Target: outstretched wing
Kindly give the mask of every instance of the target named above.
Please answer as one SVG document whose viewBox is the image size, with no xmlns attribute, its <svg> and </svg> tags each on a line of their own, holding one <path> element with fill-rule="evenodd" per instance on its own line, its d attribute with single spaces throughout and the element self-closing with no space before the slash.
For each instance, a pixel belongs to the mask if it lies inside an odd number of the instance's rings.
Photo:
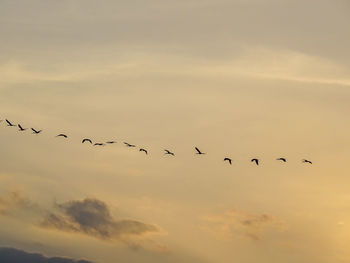
<svg viewBox="0 0 350 263">
<path fill-rule="evenodd" d="M 148 154 L 147 150 L 146 150 L 142 148 L 138 151 L 142 151 L 146 153 L 144 154 Z"/>
<path fill-rule="evenodd" d="M 9 126 L 13 126 L 13 125 L 7 118 L 6 121 Z"/>
</svg>

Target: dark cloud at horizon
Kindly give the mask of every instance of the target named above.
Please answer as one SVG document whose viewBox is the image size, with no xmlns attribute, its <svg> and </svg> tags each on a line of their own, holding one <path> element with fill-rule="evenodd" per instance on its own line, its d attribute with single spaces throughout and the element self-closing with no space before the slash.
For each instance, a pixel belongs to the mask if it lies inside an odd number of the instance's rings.
<svg viewBox="0 0 350 263">
<path fill-rule="evenodd" d="M 33 253 L 25 252 L 25 251 L 14 248 L 6 247 L 0 247 L 0 262 L 9 263 L 93 263 L 92 261 L 82 260 L 75 260 L 70 258 L 60 257 L 47 257 L 39 253 Z"/>
<path fill-rule="evenodd" d="M 56 229 L 61 231 L 82 233 L 91 236 L 101 239 L 113 241 L 116 240 L 125 242 L 132 248 L 138 247 L 134 242 L 130 242 L 130 238 L 142 236 L 149 233 L 157 233 L 161 231 L 157 226 L 130 219 L 116 219 L 112 217 L 110 210 L 106 203 L 97 199 L 87 198 L 83 200 L 74 200 L 61 204 L 57 204 L 58 212 L 49 212 L 48 214 L 40 224 L 42 227 Z"/>
</svg>

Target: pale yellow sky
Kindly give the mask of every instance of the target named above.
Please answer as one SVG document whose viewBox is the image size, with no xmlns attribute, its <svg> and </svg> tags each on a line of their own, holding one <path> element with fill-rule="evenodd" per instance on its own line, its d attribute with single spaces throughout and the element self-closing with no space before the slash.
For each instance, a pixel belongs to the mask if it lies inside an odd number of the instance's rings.
<svg viewBox="0 0 350 263">
<path fill-rule="evenodd" d="M 274 262 L 327 263 L 350 262 L 349 169 L 346 164 L 350 155 L 349 123 L 350 73 L 349 36 L 348 31 L 350 6 L 347 1 L 232 0 L 172 1 L 168 0 L 98 1 L 16 1 L 0 1 L 0 118 L 43 130 L 42 134 L 34 135 L 29 131 L 21 133 L 0 122 L 0 245 L 51 256 L 61 256 L 101 263 L 129 262 L 256 263 Z M 99 148 L 80 143 L 85 136 L 97 141 L 117 140 L 117 144 Z M 149 150 L 148 156 L 123 146 L 124 140 Z M 206 152 L 206 156 L 195 156 L 194 145 Z M 258 168 L 248 161 L 255 157 L 262 159 Z M 163 149 L 174 150 L 176 157 L 164 156 Z M 289 160 L 285 165 L 274 160 L 282 155 Z M 222 161 L 227 155 L 233 159 L 232 167 Z M 70 137 L 66 140 L 54 136 L 63 132 Z M 303 158 L 313 160 L 313 165 L 301 164 Z"/>
</svg>

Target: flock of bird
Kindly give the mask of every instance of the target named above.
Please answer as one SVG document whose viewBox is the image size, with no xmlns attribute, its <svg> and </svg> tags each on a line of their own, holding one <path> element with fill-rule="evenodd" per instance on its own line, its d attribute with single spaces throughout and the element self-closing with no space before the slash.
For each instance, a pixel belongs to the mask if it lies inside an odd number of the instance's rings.
<svg viewBox="0 0 350 263">
<path fill-rule="evenodd" d="M 108 141 L 104 143 L 99 142 L 93 143 L 93 141 L 92 140 L 88 138 L 84 138 L 81 143 L 88 143 L 94 146 L 103 146 L 107 144 L 113 144 L 117 142 L 115 141 Z M 12 122 L 7 119 L 5 119 L 7 126 L 12 127 L 18 127 L 19 131 L 22 132 L 28 130 L 29 128 L 25 128 L 24 128 L 19 124 L 13 124 Z M 32 133 L 37 135 L 41 133 L 43 130 L 39 130 L 31 127 Z M 196 152 L 195 153 L 199 155 L 203 155 L 207 153 L 202 152 L 198 147 L 194 147 Z M 164 149 L 164 154 L 166 155 L 170 155 L 174 156 L 176 155 L 172 152 L 166 149 Z M 222 161 L 227 162 L 231 165 L 232 165 L 232 159 L 228 157 L 225 157 Z M 250 161 L 258 166 L 260 162 L 260 160 L 256 158 L 254 158 Z M 57 137 L 61 137 L 67 139 L 68 137 L 66 134 L 62 133 L 59 134 L 55 136 Z M 131 144 L 127 142 L 123 142 L 126 147 L 136 147 L 136 145 Z M 286 163 L 287 159 L 283 157 L 280 157 L 275 160 L 280 161 Z M 303 159 L 302 158 L 302 162 L 305 163 L 312 164 L 311 160 Z M 147 156 L 148 152 L 145 148 L 140 148 L 139 151 L 144 152 Z M 0 122 L 2 121 L 1 119 Z"/>
</svg>

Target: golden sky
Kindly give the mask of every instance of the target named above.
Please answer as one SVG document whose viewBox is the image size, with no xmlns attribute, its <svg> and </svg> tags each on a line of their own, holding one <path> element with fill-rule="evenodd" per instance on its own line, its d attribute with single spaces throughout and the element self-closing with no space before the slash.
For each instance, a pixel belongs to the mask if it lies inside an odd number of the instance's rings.
<svg viewBox="0 0 350 263">
<path fill-rule="evenodd" d="M 5 121 L 0 122 L 0 246 L 39 253 L 48 257 L 58 256 L 98 263 L 159 263 L 227 263 L 231 262 L 252 263 L 350 263 L 350 200 L 348 159 L 350 155 L 350 60 L 349 45 L 350 4 L 345 0 L 151 0 L 111 1 L 74 0 L 51 1 L 0 0 L 0 119 L 7 119 L 26 128 L 43 129 L 42 133 L 35 135 L 29 130 L 20 133 L 16 127 L 7 127 Z M 80 143 L 83 138 L 91 138 L 95 143 L 116 140 L 116 144 L 100 147 Z M 208 154 L 201 156 L 195 155 L 195 145 Z M 174 150 L 175 156 L 164 156 L 164 149 Z M 124 141 L 137 145 L 137 149 L 125 148 Z M 249 161 L 259 157 L 261 164 L 258 168 Z M 232 157 L 232 167 L 223 161 L 224 157 Z M 276 161 L 277 157 L 286 157 L 288 162 L 284 164 Z M 312 166 L 300 162 L 303 158 L 313 160 Z M 54 137 L 60 133 L 67 133 L 68 139 Z M 138 151 L 140 147 L 148 149 L 148 155 Z M 0 247 L 0 262 L 4 254 Z"/>
</svg>

